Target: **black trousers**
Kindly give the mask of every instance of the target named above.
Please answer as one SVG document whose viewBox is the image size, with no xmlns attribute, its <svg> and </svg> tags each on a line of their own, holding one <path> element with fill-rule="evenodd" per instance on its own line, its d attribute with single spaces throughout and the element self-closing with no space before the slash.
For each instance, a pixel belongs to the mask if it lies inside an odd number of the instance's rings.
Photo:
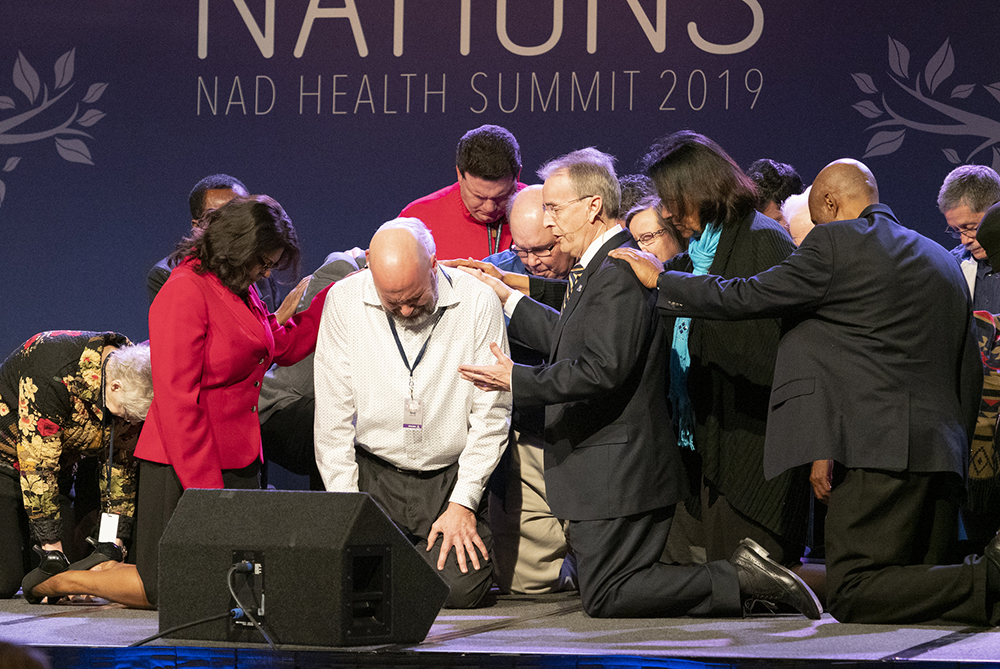
<svg viewBox="0 0 1000 669">
<path fill-rule="evenodd" d="M 158 593 L 158 551 L 160 539 L 183 493 L 183 489 L 172 466 L 140 459 L 136 538 L 135 542 L 136 566 L 148 600 L 154 607 L 157 603 Z M 260 485 L 259 478 L 260 462 L 256 461 L 244 468 L 233 470 L 222 470 L 224 488 L 258 489 Z"/>
<path fill-rule="evenodd" d="M 20 587 L 24 574 L 31 568 L 29 556 L 30 534 L 27 515 L 24 506 L 19 479 L 0 471 L 0 538 L 0 598 L 6 599 L 13 597 Z"/>
<path fill-rule="evenodd" d="M 605 520 L 569 521 L 569 542 L 577 558 L 577 572 L 580 592 L 585 611 L 592 617 L 605 618 L 621 617 L 738 616 L 742 613 L 738 578 L 735 568 L 727 561 L 716 561 L 698 565 L 677 565 L 660 562 L 672 522 L 675 507 L 670 506 L 630 516 Z"/>
<path fill-rule="evenodd" d="M 953 473 L 919 473 L 848 469 L 844 481 L 832 489 L 825 530 L 828 598 L 827 609 L 839 622 L 906 624 L 936 621 L 974 625 L 997 624 L 999 615 L 987 605 L 986 584 L 986 563 L 974 555 L 959 564 L 948 564 L 957 536 L 958 503 L 961 492 L 961 479 Z"/>
<path fill-rule="evenodd" d="M 295 474 L 309 476 L 311 490 L 321 491 L 325 489 L 316 463 L 313 432 L 315 409 L 315 397 L 303 397 L 273 413 L 261 426 L 262 447 L 265 460 L 265 475 L 267 462 L 273 462 Z M 266 488 L 266 477 L 263 483 Z"/>
<path fill-rule="evenodd" d="M 356 449 L 359 472 L 359 489 L 372 497 L 406 536 L 424 559 L 435 568 L 444 538 L 439 535 L 430 551 L 426 550 L 431 526 L 448 507 L 449 498 L 457 480 L 458 463 L 434 472 L 416 472 L 401 470 L 360 448 Z M 447 608 L 472 608 L 482 605 L 493 581 L 493 560 L 486 561 L 480 556 L 480 569 L 476 570 L 466 557 L 468 573 L 462 574 L 453 550 L 448 555 L 443 571 L 438 572 L 452 590 L 444 605 Z M 493 552 L 492 535 L 488 521 L 488 496 L 485 492 L 476 514 L 477 531 L 491 557 Z"/>
</svg>

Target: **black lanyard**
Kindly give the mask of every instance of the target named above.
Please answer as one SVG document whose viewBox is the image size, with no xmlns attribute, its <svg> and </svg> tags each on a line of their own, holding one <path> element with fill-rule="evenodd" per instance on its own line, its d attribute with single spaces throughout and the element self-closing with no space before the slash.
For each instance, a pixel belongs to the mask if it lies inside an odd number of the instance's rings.
<svg viewBox="0 0 1000 669">
<path fill-rule="evenodd" d="M 387 319 L 396 344 L 401 357 L 410 374 L 410 388 L 411 400 L 413 397 L 413 375 L 414 371 L 421 361 L 423 357 L 434 330 L 442 317 L 446 307 L 440 307 L 432 325 L 431 331 L 420 350 L 412 366 L 408 360 L 397 332 L 393 317 L 389 312 L 386 312 Z"/>
<path fill-rule="evenodd" d="M 106 491 L 110 495 L 113 460 L 114 420 L 107 408 L 106 401 L 106 369 L 108 361 L 113 353 L 112 351 L 104 360 L 101 367 L 101 384 L 102 428 L 109 428 L 109 438 L 108 455 L 106 468 L 107 484 Z"/>
<path fill-rule="evenodd" d="M 493 224 L 488 224 L 486 225 L 488 236 L 488 245 L 489 255 L 497 254 L 500 250 L 500 242 L 501 242 L 504 219 L 503 217 L 496 222 L 496 238 L 493 237 Z"/>
</svg>

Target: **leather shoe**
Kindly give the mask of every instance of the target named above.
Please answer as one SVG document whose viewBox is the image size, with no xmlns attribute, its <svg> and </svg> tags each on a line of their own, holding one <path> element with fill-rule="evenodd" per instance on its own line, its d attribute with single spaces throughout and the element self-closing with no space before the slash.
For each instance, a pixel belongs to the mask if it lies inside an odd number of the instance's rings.
<svg viewBox="0 0 1000 669">
<path fill-rule="evenodd" d="M 22 581 L 22 592 L 25 600 L 32 604 L 39 604 L 44 597 L 34 595 L 33 588 L 52 577 L 67 570 L 69 566 L 68 560 L 64 553 L 58 550 L 46 551 L 35 545 L 33 549 L 41 559 L 40 565 L 27 574 Z"/>
<path fill-rule="evenodd" d="M 112 561 L 123 562 L 125 558 L 125 553 L 124 549 L 114 542 L 104 542 L 98 543 L 91 537 L 87 537 L 86 541 L 94 547 L 94 551 L 88 556 L 69 565 L 68 570 L 88 570 L 97 565 L 107 561 Z"/>
<path fill-rule="evenodd" d="M 789 605 L 810 619 L 819 620 L 822 615 L 822 607 L 812 590 L 796 575 L 770 558 L 768 551 L 752 540 L 747 538 L 742 540 L 730 560 L 737 572 L 744 615 L 751 613 L 757 603 L 763 604 L 773 613 L 779 603 Z"/>
</svg>

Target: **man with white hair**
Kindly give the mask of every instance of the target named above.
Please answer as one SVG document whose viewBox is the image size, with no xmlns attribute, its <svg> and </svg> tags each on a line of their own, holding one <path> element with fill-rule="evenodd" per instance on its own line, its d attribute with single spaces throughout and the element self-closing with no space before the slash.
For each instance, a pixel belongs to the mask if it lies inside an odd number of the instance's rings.
<svg viewBox="0 0 1000 669">
<path fill-rule="evenodd" d="M 431 564 L 435 565 L 452 590 L 444 606 L 464 609 L 481 605 L 492 583 L 492 544 L 483 489 L 507 444 L 511 403 L 510 393 L 485 393 L 461 381 L 454 372 L 460 364 L 474 360 L 482 364 L 492 361 L 491 343 L 508 352 L 502 309 L 493 291 L 465 273 L 438 266 L 433 237 L 419 219 L 401 218 L 386 223 L 375 233 L 367 253 L 368 268 L 337 283 L 329 293 L 320 325 L 315 358 L 315 444 L 318 469 L 328 492 L 368 492 Z"/>
<path fill-rule="evenodd" d="M 745 540 L 729 561 L 721 560 L 693 567 L 660 563 L 677 502 L 683 498 L 687 483 L 671 421 L 666 387 L 668 336 L 655 309 L 656 293 L 640 284 L 627 264 L 608 255 L 615 248 L 638 250 L 630 234 L 618 225 L 620 190 L 612 157 L 591 147 L 556 158 L 542 167 L 544 220 L 562 250 L 580 260 L 570 271 L 569 285 L 561 312 L 550 309 L 482 274 L 505 304 L 512 338 L 547 354 L 547 364 L 532 366 L 517 364 L 495 347 L 495 365 L 461 365 L 460 374 L 478 388 L 513 393 L 519 404 L 545 404 L 544 457 L 546 491 L 553 514 L 569 522 L 569 540 L 576 557 L 578 584 L 585 612 L 594 617 L 671 617 L 684 615 L 717 617 L 738 615 L 759 600 L 789 604 L 816 620 L 822 613 L 814 595 L 796 576 L 772 560 L 753 541 Z"/>
</svg>

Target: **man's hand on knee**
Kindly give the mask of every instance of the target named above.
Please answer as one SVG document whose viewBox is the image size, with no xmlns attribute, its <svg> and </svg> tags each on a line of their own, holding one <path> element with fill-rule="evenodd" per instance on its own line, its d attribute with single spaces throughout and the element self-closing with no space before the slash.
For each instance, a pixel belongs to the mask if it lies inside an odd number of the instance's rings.
<svg viewBox="0 0 1000 669">
<path fill-rule="evenodd" d="M 466 554 L 476 570 L 480 570 L 479 553 L 485 560 L 489 560 L 487 550 L 477 531 L 477 521 L 474 512 L 462 505 L 450 501 L 448 508 L 433 524 L 427 540 L 427 551 L 431 550 L 439 533 L 443 539 L 437 563 L 437 569 L 443 571 L 449 551 L 454 546 L 459 567 L 462 573 L 468 573 Z"/>
</svg>

